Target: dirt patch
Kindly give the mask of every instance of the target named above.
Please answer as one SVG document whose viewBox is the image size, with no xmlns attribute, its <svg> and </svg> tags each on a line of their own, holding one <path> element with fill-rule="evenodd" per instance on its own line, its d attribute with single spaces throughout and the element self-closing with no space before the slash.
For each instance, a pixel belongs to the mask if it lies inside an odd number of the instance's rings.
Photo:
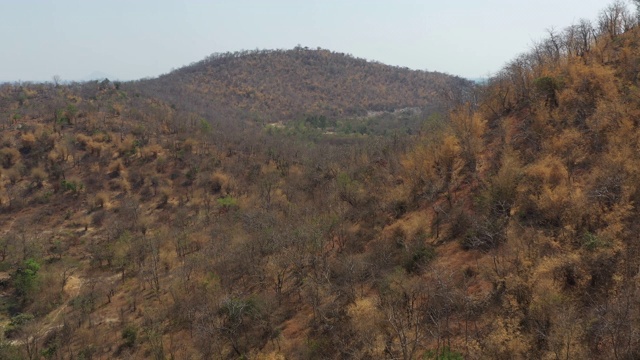
<svg viewBox="0 0 640 360">
<path fill-rule="evenodd" d="M 72 275 L 67 279 L 67 280 L 66 284 L 64 288 L 65 293 L 71 297 L 72 298 L 78 296 L 83 283 L 83 280 L 76 276 Z"/>
</svg>

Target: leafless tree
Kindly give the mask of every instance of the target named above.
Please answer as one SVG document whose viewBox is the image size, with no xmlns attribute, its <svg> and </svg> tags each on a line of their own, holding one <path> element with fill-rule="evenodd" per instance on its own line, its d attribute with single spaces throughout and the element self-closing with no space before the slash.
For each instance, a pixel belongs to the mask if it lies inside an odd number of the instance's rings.
<svg viewBox="0 0 640 360">
<path fill-rule="evenodd" d="M 635 23 L 635 19 L 629 11 L 626 4 L 622 0 L 617 0 L 602 11 L 599 16 L 598 24 L 600 33 L 608 35 L 612 39 L 630 29 Z"/>
</svg>

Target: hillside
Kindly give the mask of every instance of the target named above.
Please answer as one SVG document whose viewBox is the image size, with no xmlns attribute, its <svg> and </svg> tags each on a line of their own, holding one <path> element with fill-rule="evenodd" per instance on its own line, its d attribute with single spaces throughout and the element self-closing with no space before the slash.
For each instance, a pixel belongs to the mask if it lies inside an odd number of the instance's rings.
<svg viewBox="0 0 640 360">
<path fill-rule="evenodd" d="M 165 358 L 233 357 L 258 355 L 305 357 L 325 357 L 333 346 L 326 343 L 328 321 L 346 320 L 345 310 L 378 274 L 406 261 L 414 273 L 430 256 L 430 249 L 413 240 L 409 251 L 396 251 L 390 264 L 371 267 L 369 259 L 383 254 L 367 249 L 367 243 L 378 237 L 384 226 L 407 211 L 402 200 L 392 198 L 401 168 L 399 156 L 411 145 L 411 137 L 401 130 L 389 137 L 367 133 L 373 117 L 362 117 L 363 131 L 330 133 L 306 120 L 292 129 L 266 126 L 234 117 L 219 119 L 212 113 L 145 95 L 133 84 L 104 81 L 65 86 L 48 84 L 7 84 L 0 87 L 2 119 L 0 197 L 0 285 L 3 291 L 0 301 L 4 338 L 0 343 L 0 358 Z M 422 122 L 426 114 L 382 114 L 378 122 L 405 126 L 407 121 Z M 445 124 L 435 117 L 421 128 L 435 135 Z M 389 189 L 389 194 L 368 192 L 369 188 Z M 426 257 L 411 260 L 413 248 Z"/>
<path fill-rule="evenodd" d="M 471 92 L 472 82 L 460 78 L 440 73 L 413 70 L 385 65 L 322 49 L 313 50 L 298 47 L 291 50 L 266 50 L 219 54 L 214 54 L 203 60 L 154 79 L 139 81 L 132 85 L 135 90 L 200 113 L 266 122 L 272 122 L 296 120 L 309 115 L 323 115 L 333 119 L 347 116 L 366 115 L 368 111 L 391 111 L 409 107 L 443 109 L 450 102 Z"/>
<path fill-rule="evenodd" d="M 1 85 L 0 194 L 0 321 L 5 333 L 0 345 L 0 359 L 44 358 L 265 359 L 636 359 L 640 353 L 638 202 L 640 198 L 640 30 L 635 17 L 618 1 L 604 9 L 596 24 L 586 21 L 551 35 L 511 61 L 472 98 L 457 98 L 447 115 L 422 118 L 420 132 L 335 132 L 285 124 L 280 127 L 233 118 L 218 120 L 208 110 L 151 96 L 132 84 L 90 83 L 65 86 L 26 84 Z"/>
</svg>

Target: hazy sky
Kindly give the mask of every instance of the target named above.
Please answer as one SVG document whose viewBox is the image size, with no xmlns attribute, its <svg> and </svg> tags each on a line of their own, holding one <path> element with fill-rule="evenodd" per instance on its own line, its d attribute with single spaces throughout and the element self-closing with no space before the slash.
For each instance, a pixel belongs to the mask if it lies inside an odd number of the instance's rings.
<svg viewBox="0 0 640 360">
<path fill-rule="evenodd" d="M 542 38 L 547 28 L 561 29 L 583 18 L 595 20 L 599 12 L 613 1 L 601 0 L 422 0 L 292 0 L 288 1 L 254 0 L 182 0 L 0 0 L 0 81 L 50 81 L 54 74 L 65 80 L 79 80 L 98 70 L 116 79 L 125 80 L 156 76 L 203 58 L 212 53 L 250 49 L 289 49 L 298 45 L 325 48 L 388 64 L 443 72 L 468 77 L 480 77 L 495 72 L 516 55 L 528 49 L 533 42 Z"/>
</svg>

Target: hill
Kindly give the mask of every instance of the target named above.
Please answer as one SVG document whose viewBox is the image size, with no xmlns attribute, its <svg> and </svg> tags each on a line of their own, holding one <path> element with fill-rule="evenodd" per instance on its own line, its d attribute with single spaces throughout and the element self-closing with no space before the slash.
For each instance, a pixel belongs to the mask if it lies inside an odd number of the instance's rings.
<svg viewBox="0 0 640 360">
<path fill-rule="evenodd" d="M 231 118 L 227 121 L 207 121 L 207 113 L 142 93 L 134 85 L 99 82 L 54 87 L 50 85 L 3 85 L 0 89 L 3 129 L 0 140 L 0 277 L 3 338 L 0 342 L 0 358 L 142 358 L 469 359 L 639 358 L 640 348 L 638 293 L 638 202 L 640 198 L 640 89 L 640 32 L 635 17 L 618 1 L 605 9 L 595 25 L 587 21 L 555 33 L 509 63 L 474 97 L 456 104 L 446 116 L 424 119 L 420 133 L 342 133 L 282 128 Z"/>
<path fill-rule="evenodd" d="M 291 50 L 263 50 L 218 54 L 214 54 L 203 60 L 154 79 L 135 82 L 133 89 L 202 114 L 217 114 L 221 117 L 229 117 L 270 122 L 297 120 L 309 115 L 324 116 L 335 119 L 347 116 L 366 115 L 368 111 L 392 111 L 409 107 L 442 109 L 450 102 L 471 92 L 472 83 L 466 79 L 435 72 L 420 71 L 385 65 L 322 49 L 313 50 L 299 47 Z"/>
<path fill-rule="evenodd" d="M 331 345 L 305 345 L 309 335 L 324 344 L 323 318 L 334 311 L 342 313 L 355 298 L 359 276 L 369 277 L 368 270 L 389 272 L 391 264 L 370 268 L 365 259 L 380 253 L 365 251 L 368 241 L 378 237 L 383 226 L 407 210 L 402 202 L 391 198 L 401 166 L 398 157 L 413 141 L 403 130 L 384 137 L 366 129 L 372 119 L 405 126 L 407 122 L 424 123 L 427 112 L 399 111 L 341 120 L 360 121 L 363 128 L 354 133 L 320 126 L 322 114 L 293 125 L 269 126 L 247 120 L 242 111 L 221 119 L 221 111 L 193 107 L 194 92 L 173 102 L 144 94 L 141 84 L 104 81 L 68 84 L 7 84 L 0 86 L 1 136 L 0 145 L 0 249 L 1 324 L 5 333 L 0 345 L 0 358 L 44 357 L 175 358 L 258 355 L 325 356 Z M 339 56 L 349 63 L 415 76 L 418 72 L 396 69 Z M 434 133 L 444 126 L 444 120 L 433 117 L 421 129 Z M 339 286 L 326 288 L 328 271 L 340 271 Z M 361 258 L 357 275 L 347 268 L 353 256 Z M 403 251 L 393 255 L 393 263 L 400 263 L 411 254 Z M 368 193 L 367 188 L 389 189 L 389 193 Z M 426 103 L 398 102 L 401 107 Z M 453 89 L 447 102 L 456 102 Z M 410 248 L 423 249 L 417 240 Z M 388 83 L 406 91 L 408 86 Z M 288 105 L 272 103 L 279 110 Z M 409 263 L 422 264 L 421 258 Z M 199 101 L 209 103 L 205 95 Z"/>
</svg>

